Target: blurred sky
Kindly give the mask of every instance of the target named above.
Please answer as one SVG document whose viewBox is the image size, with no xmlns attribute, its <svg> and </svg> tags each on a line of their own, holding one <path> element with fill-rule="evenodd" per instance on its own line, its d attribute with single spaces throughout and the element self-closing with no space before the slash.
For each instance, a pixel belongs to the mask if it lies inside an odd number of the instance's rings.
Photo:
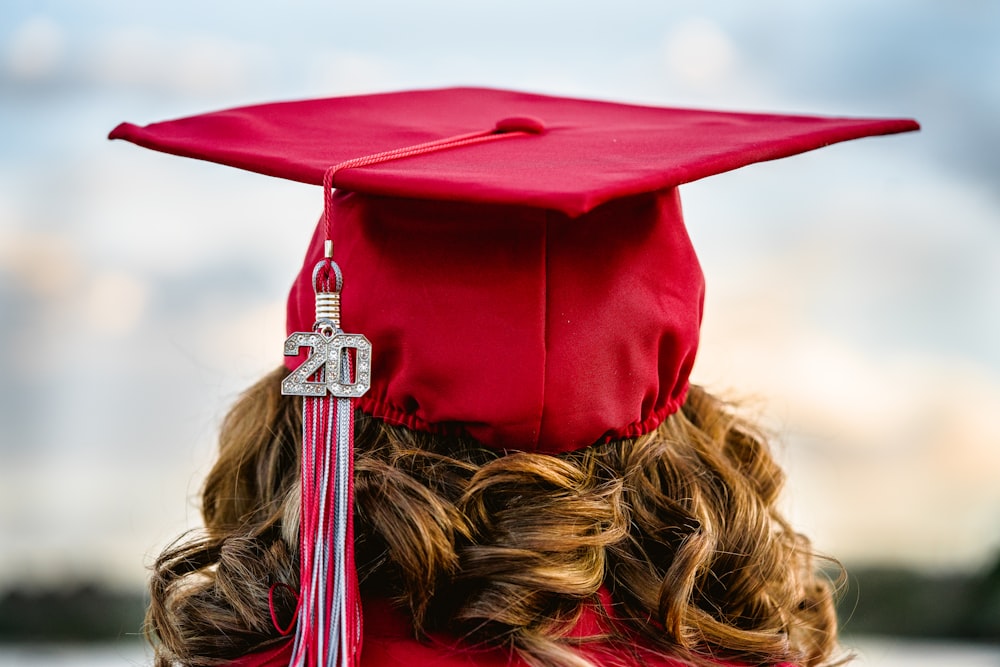
<svg viewBox="0 0 1000 667">
<path fill-rule="evenodd" d="M 301 0 L 278 3 L 6 0 L 0 10 L 0 584 L 92 576 L 128 586 L 144 580 L 144 567 L 164 543 L 197 521 L 195 496 L 212 457 L 217 423 L 239 390 L 281 361 L 284 296 L 321 206 L 320 190 L 105 142 L 106 133 L 122 119 L 140 123 L 258 101 L 457 84 L 487 85 L 626 101 L 732 109 L 917 117 L 925 128 L 921 134 L 864 140 L 727 174 L 682 188 L 686 217 L 709 280 L 704 336 L 694 380 L 747 404 L 781 435 L 780 455 L 789 470 L 787 505 L 797 526 L 811 535 L 819 548 L 849 562 L 895 562 L 926 567 L 979 568 L 1000 549 L 1000 6 L 987 0 L 810 3 L 730 0 L 706 3 L 623 0 L 369 1 L 357 5 Z"/>
</svg>

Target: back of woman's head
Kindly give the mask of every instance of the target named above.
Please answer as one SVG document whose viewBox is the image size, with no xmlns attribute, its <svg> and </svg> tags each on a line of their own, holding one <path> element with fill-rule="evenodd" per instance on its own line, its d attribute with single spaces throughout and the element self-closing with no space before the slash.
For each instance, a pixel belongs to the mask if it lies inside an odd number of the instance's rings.
<svg viewBox="0 0 1000 667">
<path fill-rule="evenodd" d="M 586 609 L 596 608 L 611 619 L 608 633 L 590 639 L 606 646 L 642 644 L 658 652 L 697 664 L 713 656 L 759 663 L 787 661 L 810 665 L 828 660 L 834 648 L 836 630 L 829 586 L 814 573 L 808 541 L 792 531 L 774 506 L 783 480 L 763 438 L 725 404 L 693 386 L 683 407 L 652 433 L 559 455 L 499 452 L 483 448 L 470 438 L 417 432 L 358 415 L 355 441 L 356 545 L 362 595 L 391 598 L 410 612 L 417 635 L 444 631 L 472 642 L 510 646 L 532 664 L 588 664 L 577 648 L 588 640 L 566 635 Z M 148 626 L 159 639 L 157 662 L 199 665 L 238 656 L 283 640 L 276 626 L 291 620 L 296 600 L 286 591 L 297 586 L 299 400 L 280 396 L 281 369 L 266 377 L 243 396 L 224 422 L 219 459 L 207 479 L 203 495 L 204 534 L 170 546 L 155 563 Z M 602 586 L 614 604 L 607 610 L 598 603 Z"/>
</svg>

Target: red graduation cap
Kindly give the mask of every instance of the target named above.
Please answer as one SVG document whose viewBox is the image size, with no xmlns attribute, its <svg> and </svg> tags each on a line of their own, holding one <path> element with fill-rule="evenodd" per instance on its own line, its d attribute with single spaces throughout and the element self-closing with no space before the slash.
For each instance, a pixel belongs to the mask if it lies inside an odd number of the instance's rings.
<svg viewBox="0 0 1000 667">
<path fill-rule="evenodd" d="M 149 148 L 319 185 L 329 167 L 375 154 L 494 131 L 506 138 L 423 152 L 336 171 L 331 224 L 334 254 L 346 277 L 342 300 L 343 327 L 367 335 L 374 349 L 370 391 L 358 400 L 362 409 L 378 417 L 421 430 L 464 430 L 490 447 L 558 452 L 652 430 L 683 401 L 698 339 L 703 288 L 701 272 L 683 226 L 676 186 L 752 163 L 789 156 L 845 140 L 918 129 L 913 120 L 839 118 L 733 113 L 628 105 L 478 88 L 454 88 L 276 103 L 228 110 L 144 126 L 122 124 L 110 134 Z M 319 228 L 289 302 L 288 331 L 307 331 L 314 321 L 312 269 L 322 255 L 323 230 Z"/>
<path fill-rule="evenodd" d="M 323 267 L 327 240 L 344 279 L 339 312 L 345 329 L 368 337 L 372 353 L 353 342 L 355 368 L 338 371 L 345 396 L 370 377 L 370 389 L 362 395 L 338 400 L 337 414 L 306 406 L 303 461 L 323 461 L 322 435 L 336 423 L 338 443 L 351 433 L 352 402 L 371 415 L 418 430 L 466 432 L 489 447 L 556 453 L 651 431 L 683 403 L 697 346 L 703 296 L 703 276 L 684 226 L 676 188 L 681 184 L 756 162 L 780 158 L 850 139 L 919 129 L 915 121 L 731 113 L 628 105 L 477 88 L 456 88 L 313 100 L 245 107 L 139 127 L 122 123 L 110 135 L 164 152 L 208 160 L 270 175 L 325 186 L 325 223 L 318 226 L 287 304 L 291 352 L 309 336 L 317 319 L 315 285 L 341 279 L 314 275 L 315 266 Z M 309 535 L 327 535 L 339 563 L 352 572 L 350 492 L 337 494 L 340 527 L 309 518 L 309 506 L 329 489 L 307 486 L 304 474 L 301 578 L 307 598 L 309 581 L 325 581 L 323 554 Z M 303 642 L 335 637 L 342 647 L 294 650 L 295 660 L 337 653 L 342 664 L 358 655 L 351 644 L 355 590 L 340 569 L 339 587 L 316 606 L 341 610 L 341 630 L 298 628 Z M 345 357 L 335 345 L 322 353 L 338 367 Z M 293 381 L 303 357 L 288 356 Z M 331 314 L 339 307 L 323 297 L 320 310 Z"/>
</svg>

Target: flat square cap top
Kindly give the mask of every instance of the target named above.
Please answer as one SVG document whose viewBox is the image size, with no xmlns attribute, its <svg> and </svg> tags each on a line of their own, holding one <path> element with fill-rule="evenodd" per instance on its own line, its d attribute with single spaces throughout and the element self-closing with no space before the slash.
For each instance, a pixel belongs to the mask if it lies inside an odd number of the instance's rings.
<svg viewBox="0 0 1000 667">
<path fill-rule="evenodd" d="M 760 161 L 785 157 L 849 139 L 917 130 L 917 123 L 907 119 L 870 119 L 737 113 L 618 104 L 481 88 L 450 88 L 277 103 L 249 106 L 141 126 L 123 122 L 109 135 L 158 151 L 220 163 L 272 176 L 320 185 L 327 168 L 349 160 L 476 132 L 505 131 L 514 136 L 497 141 L 448 149 L 339 171 L 333 184 L 341 189 L 370 194 L 435 200 L 522 205 L 558 210 L 574 217 L 616 198 L 668 188 Z"/>
</svg>

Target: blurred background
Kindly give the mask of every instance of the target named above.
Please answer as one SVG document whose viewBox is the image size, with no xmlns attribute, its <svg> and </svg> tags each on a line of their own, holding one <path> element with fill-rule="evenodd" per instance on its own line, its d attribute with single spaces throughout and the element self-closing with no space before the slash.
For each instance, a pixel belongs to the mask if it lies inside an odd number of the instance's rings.
<svg viewBox="0 0 1000 667">
<path fill-rule="evenodd" d="M 138 637 L 146 567 L 165 544 L 198 522 L 196 493 L 212 459 L 217 424 L 239 391 L 282 361 L 284 298 L 322 204 L 319 189 L 106 142 L 106 133 L 122 120 L 140 123 L 260 101 L 468 84 L 661 105 L 845 115 L 917 117 L 922 133 L 864 140 L 715 177 L 682 188 L 686 218 L 708 278 L 704 336 L 694 380 L 745 405 L 779 435 L 779 455 L 789 472 L 785 504 L 796 525 L 853 574 L 840 606 L 849 643 L 860 647 L 863 665 L 1000 664 L 1000 162 L 1000 4 L 986 0 L 807 3 L 771 0 L 670 3 L 645 0 L 368 1 L 349 6 L 311 0 L 266 4 L 180 0 L 157 4 L 106 0 L 6 0 L 0 10 L 0 664 L 129 664 L 147 660 Z M 916 640 L 949 641 L 938 655 Z"/>
</svg>

